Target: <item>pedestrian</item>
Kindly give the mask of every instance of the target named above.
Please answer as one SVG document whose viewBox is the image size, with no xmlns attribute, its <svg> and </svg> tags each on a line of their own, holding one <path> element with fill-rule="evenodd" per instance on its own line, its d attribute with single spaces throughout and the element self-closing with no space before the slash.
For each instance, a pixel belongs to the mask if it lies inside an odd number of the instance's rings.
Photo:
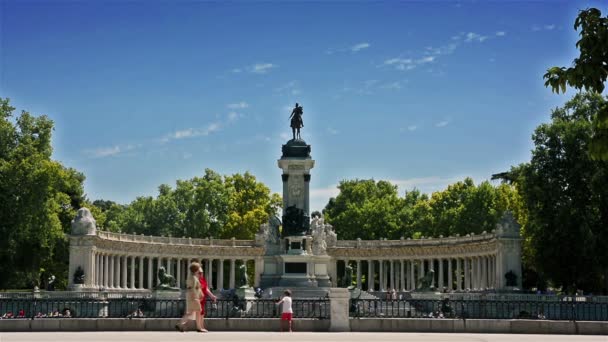
<svg viewBox="0 0 608 342">
<path fill-rule="evenodd" d="M 217 298 L 210 290 L 207 282 L 204 275 L 203 268 L 199 268 L 198 278 L 201 285 L 201 294 L 202 296 L 200 300 L 201 308 L 200 315 L 199 317 L 200 321 L 198 325 L 200 326 L 203 332 L 208 332 L 204 325 L 205 309 L 205 305 L 207 296 L 210 297 L 214 304 L 215 302 L 216 304 Z"/>
<path fill-rule="evenodd" d="M 292 320 L 293 312 L 292 305 L 291 290 L 285 290 L 283 298 L 275 303 L 278 305 L 282 303 L 283 304 L 282 308 L 281 323 L 280 331 L 283 332 L 284 321 L 288 323 L 289 332 L 292 332 Z"/>
<path fill-rule="evenodd" d="M 190 273 L 188 275 L 186 282 L 186 309 L 184 314 L 179 323 L 175 325 L 175 329 L 182 332 L 185 332 L 185 324 L 194 316 L 197 332 L 204 332 L 200 324 L 201 322 L 200 316 L 201 312 L 201 301 L 202 291 L 200 282 L 198 277 L 198 273 L 201 265 L 195 262 L 190 265 L 189 269 Z"/>
</svg>

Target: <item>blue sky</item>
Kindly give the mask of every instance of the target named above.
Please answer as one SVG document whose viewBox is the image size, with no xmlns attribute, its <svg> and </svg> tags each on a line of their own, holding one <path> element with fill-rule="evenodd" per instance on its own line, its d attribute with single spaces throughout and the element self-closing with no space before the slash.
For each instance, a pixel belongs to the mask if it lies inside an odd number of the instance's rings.
<svg viewBox="0 0 608 342">
<path fill-rule="evenodd" d="M 223 174 L 249 171 L 276 192 L 282 192 L 278 160 L 282 145 L 291 137 L 288 118 L 295 101 L 304 106 L 302 137 L 311 145 L 316 165 L 311 178 L 311 209 L 322 209 L 341 179 L 388 179 L 400 185 L 400 194 L 415 187 L 429 193 L 470 175 L 478 182 L 529 159 L 532 131 L 539 123 L 548 121 L 550 111 L 575 93 L 556 95 L 544 87 L 542 77 L 548 66 L 568 66 L 576 55 L 577 33 L 571 28 L 579 10 L 592 6 L 608 12 L 605 2 L 590 1 L 489 2 L 485 1 L 389 2 L 230 1 L 226 2 L 186 1 L 1 1 L 0 6 L 0 96 L 11 98 L 12 105 L 37 115 L 48 114 L 55 122 L 53 158 L 86 174 L 85 191 L 90 199 L 106 199 L 127 203 L 141 195 L 155 195 L 160 184 L 201 175 L 206 167 Z"/>
</svg>

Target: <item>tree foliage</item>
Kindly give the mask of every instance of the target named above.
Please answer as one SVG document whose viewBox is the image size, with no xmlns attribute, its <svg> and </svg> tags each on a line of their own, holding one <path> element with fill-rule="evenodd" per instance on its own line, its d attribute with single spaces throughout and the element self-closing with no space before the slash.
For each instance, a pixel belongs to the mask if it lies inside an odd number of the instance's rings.
<svg viewBox="0 0 608 342">
<path fill-rule="evenodd" d="M 608 17 L 602 17 L 601 10 L 594 8 L 590 8 L 580 12 L 574 23 L 574 30 L 580 29 L 580 38 L 576 45 L 580 52 L 580 56 L 573 61 L 573 65 L 569 68 L 561 67 L 555 67 L 549 68 L 544 76 L 546 86 L 551 87 L 554 92 L 566 92 L 566 86 L 602 93 L 605 87 L 605 82 L 608 76 Z M 592 157 L 608 161 L 608 105 L 604 104 L 594 119 L 593 132 L 591 140 L 588 145 Z"/>
<path fill-rule="evenodd" d="M 330 200 L 324 211 L 327 221 L 333 224 L 340 239 L 377 239 L 386 238 L 390 239 L 409 238 L 449 236 L 458 234 L 479 233 L 492 230 L 504 211 L 509 210 L 515 212 L 516 217 L 525 216 L 519 195 L 514 187 L 506 184 L 494 187 L 488 181 L 476 186 L 471 178 L 466 179 L 448 186 L 446 190 L 433 193 L 430 197 L 417 190 L 406 192 L 404 197 L 399 197 L 396 186 L 385 181 L 363 180 L 352 180 L 342 181 L 338 187 L 340 192 L 337 197 Z"/>
<path fill-rule="evenodd" d="M 99 209 L 96 218 L 100 226 L 110 231 L 141 234 L 200 238 L 207 237 L 223 238 L 252 239 L 261 224 L 267 221 L 270 215 L 275 215 L 281 203 L 281 198 L 276 194 L 271 194 L 270 189 L 249 173 L 222 176 L 207 168 L 203 177 L 195 177 L 189 180 L 178 180 L 174 189 L 165 184 L 159 186 L 158 197 L 139 197 L 128 205 L 120 205 L 110 201 L 97 200 L 92 203 Z"/>
<path fill-rule="evenodd" d="M 0 99 L 0 237 L 0 288 L 25 288 L 40 285 L 41 277 L 54 273 L 60 286 L 65 284 L 67 278 L 68 244 L 64 234 L 69 232 L 71 220 L 84 200 L 83 191 L 84 176 L 73 169 L 67 168 L 52 159 L 51 137 L 54 123 L 46 116 L 35 117 L 24 111 L 18 117 L 13 119 L 12 115 L 14 108 L 10 106 L 8 99 Z"/>
<path fill-rule="evenodd" d="M 606 161 L 591 159 L 588 149 L 593 135 L 593 122 L 600 109 L 606 106 L 606 100 L 596 93 L 578 94 L 563 106 L 553 111 L 550 123 L 540 125 L 533 134 L 534 148 L 530 162 L 512 168 L 510 175 L 523 196 L 529 216 L 525 234 L 527 247 L 531 250 L 526 254 L 533 256 L 530 261 L 542 279 L 549 280 L 553 286 L 574 290 L 578 288 L 596 292 L 608 290 L 608 254 L 605 245 L 608 240 L 608 166 Z"/>
</svg>

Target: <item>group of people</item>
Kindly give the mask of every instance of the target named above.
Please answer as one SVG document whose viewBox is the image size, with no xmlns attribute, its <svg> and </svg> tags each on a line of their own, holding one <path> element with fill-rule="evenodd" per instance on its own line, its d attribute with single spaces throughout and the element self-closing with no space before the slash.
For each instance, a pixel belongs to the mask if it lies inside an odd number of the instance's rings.
<svg viewBox="0 0 608 342">
<path fill-rule="evenodd" d="M 201 265 L 198 260 L 193 260 L 189 268 L 189 273 L 186 280 L 186 309 L 179 323 L 175 325 L 175 329 L 182 332 L 186 331 L 186 325 L 190 320 L 194 320 L 197 332 L 208 332 L 204 325 L 205 309 L 205 303 L 208 296 L 216 306 L 217 298 L 210 290 Z M 278 305 L 282 304 L 281 331 L 285 330 L 292 331 L 292 322 L 293 314 L 291 292 L 290 290 L 286 290 L 283 297 L 275 303 Z"/>
<path fill-rule="evenodd" d="M 50 312 L 46 313 L 38 312 L 35 316 L 35 318 L 55 318 L 60 317 L 67 318 L 71 318 L 72 316 L 70 309 L 66 308 L 61 311 L 57 310 Z M 24 310 L 20 309 L 16 315 L 11 311 L 9 311 L 0 316 L 0 319 L 24 318 L 27 318 Z"/>
<path fill-rule="evenodd" d="M 186 282 L 186 309 L 181 321 L 174 327 L 179 331 L 184 332 L 186 324 L 189 320 L 194 320 L 196 325 L 196 330 L 199 332 L 208 332 L 204 325 L 205 307 L 205 303 L 208 296 L 215 304 L 218 298 L 210 291 L 201 266 L 198 260 L 193 260 L 189 268 L 189 273 Z"/>
</svg>

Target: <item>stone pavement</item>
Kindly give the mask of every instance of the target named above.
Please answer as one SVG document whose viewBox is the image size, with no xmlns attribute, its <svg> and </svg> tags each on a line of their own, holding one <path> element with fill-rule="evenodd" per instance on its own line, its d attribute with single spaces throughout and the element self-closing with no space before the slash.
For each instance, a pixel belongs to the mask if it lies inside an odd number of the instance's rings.
<svg viewBox="0 0 608 342">
<path fill-rule="evenodd" d="M 293 342 L 322 342 L 326 341 L 349 342 L 447 342 L 505 342 L 509 341 L 528 342 L 548 341 L 553 342 L 570 342 L 574 341 L 593 342 L 608 342 L 608 336 L 554 335 L 458 334 L 408 333 L 316 333 L 304 332 L 300 333 L 246 332 L 210 332 L 205 334 L 193 332 L 182 333 L 176 332 L 41 332 L 29 333 L 24 332 L 20 333 L 0 333 L 0 342 L 44 342 L 49 341 L 72 342 L 104 342 L 108 341 L 115 342 L 161 342 L 169 341 L 173 342 L 192 341 L 257 342 L 284 341 Z"/>
</svg>

